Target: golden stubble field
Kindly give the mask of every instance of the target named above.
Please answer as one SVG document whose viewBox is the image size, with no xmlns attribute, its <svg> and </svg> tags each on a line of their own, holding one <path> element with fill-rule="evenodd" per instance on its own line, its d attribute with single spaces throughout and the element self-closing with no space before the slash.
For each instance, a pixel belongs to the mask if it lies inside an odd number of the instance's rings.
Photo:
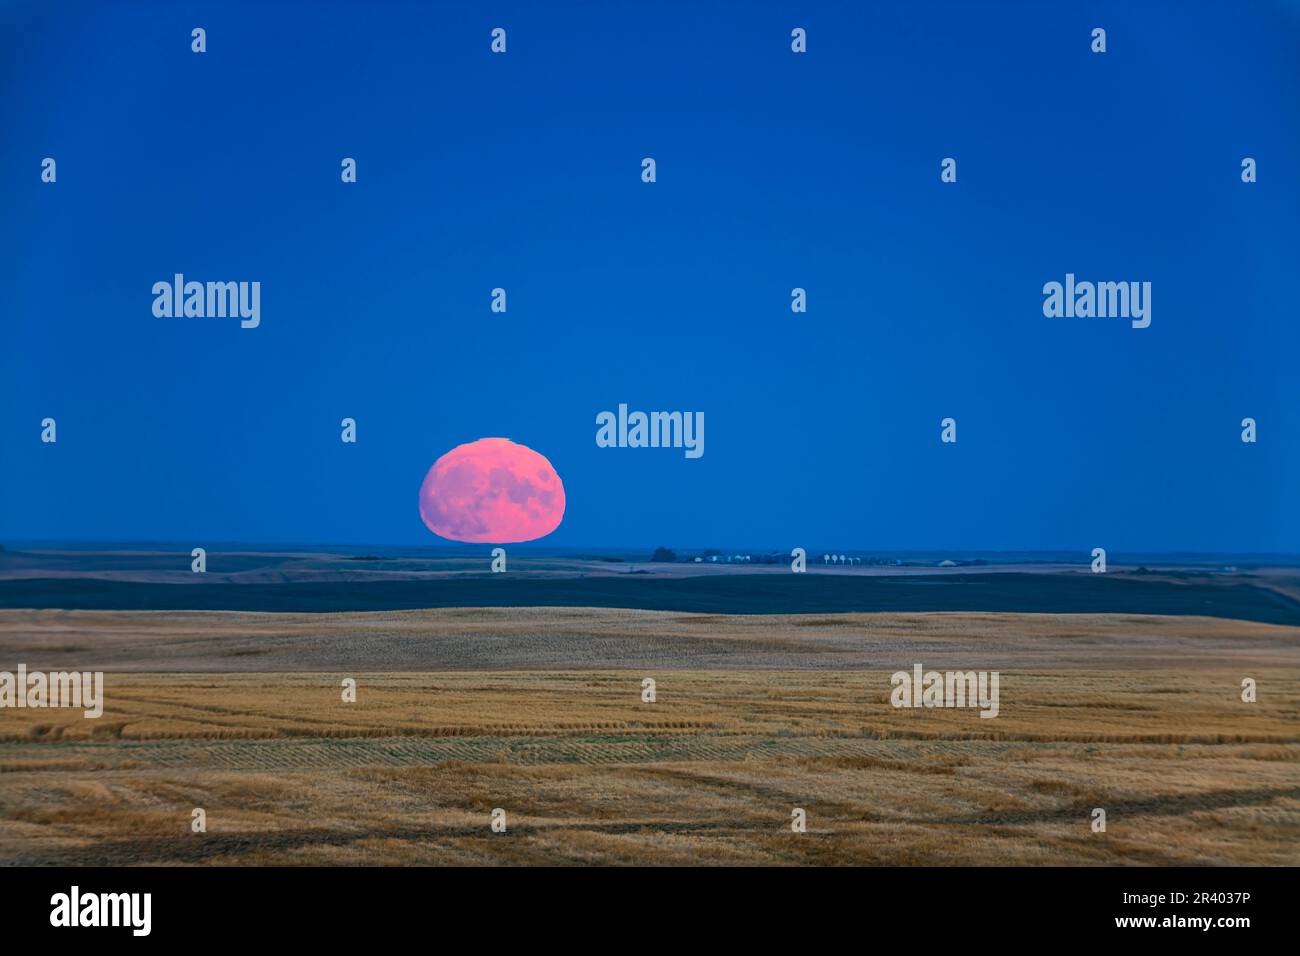
<svg viewBox="0 0 1300 956">
<path fill-rule="evenodd" d="M 981 615 L 845 615 L 772 619 L 640 612 L 512 609 L 363 615 L 146 615 L 58 612 L 0 612 L 0 659 L 50 669 L 99 663 L 108 675 L 104 716 L 94 721 L 67 710 L 0 710 L 0 861 L 7 863 L 380 864 L 1300 864 L 1300 633 L 1296 629 L 1194 618 Z M 985 667 L 1000 670 L 1000 715 L 989 721 L 975 711 L 890 707 L 890 673 L 917 662 L 934 669 Z M 498 669 L 446 669 L 444 660 L 482 634 L 498 655 Z M 312 665 L 354 652 L 356 644 L 377 652 L 387 667 L 343 670 Z M 257 660 L 281 661 L 292 634 L 300 645 L 298 672 L 255 670 Z M 647 647 L 668 646 L 673 666 L 626 666 Z M 1259 681 L 1258 703 L 1240 701 L 1242 677 Z M 357 702 L 341 701 L 342 678 L 357 679 Z M 792 809 L 807 811 L 807 833 L 790 831 Z M 207 833 L 191 833 L 191 811 L 206 810 Z M 1089 827 L 1095 806 L 1108 812 L 1105 834 Z M 506 833 L 489 828 L 493 808 L 506 810 Z M 656 679 L 656 702 L 641 701 L 643 678 Z M 691 642 L 704 665 L 689 668 Z M 532 636 L 509 644 L 511 627 Z"/>
</svg>

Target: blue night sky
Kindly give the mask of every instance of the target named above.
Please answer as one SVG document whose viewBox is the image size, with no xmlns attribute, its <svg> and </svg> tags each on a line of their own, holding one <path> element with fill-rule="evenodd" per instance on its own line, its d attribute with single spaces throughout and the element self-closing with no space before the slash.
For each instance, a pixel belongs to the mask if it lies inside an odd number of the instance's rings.
<svg viewBox="0 0 1300 956">
<path fill-rule="evenodd" d="M 424 472 L 452 446 L 490 435 L 511 438 L 548 456 L 565 483 L 569 510 L 551 544 L 966 549 L 1300 551 L 1300 326 L 1295 289 L 1300 261 L 1300 6 L 1287 3 L 618 4 L 6 4 L 0 8 L 0 289 L 7 305 L 0 362 L 0 539 L 437 544 L 416 511 Z M 704 411 L 707 453 L 597 448 L 595 415 L 623 402 L 635 409 Z M 261 281 L 261 327 L 245 331 L 235 320 L 153 317 L 151 286 L 180 272 L 190 279 Z M 1070 272 L 1082 279 L 1151 281 L 1153 323 L 1043 317 L 1041 286 Z M 940 159 L 958 159 L 958 183 L 940 183 Z M 358 444 L 338 440 L 343 416 L 358 420 Z M 958 420 L 957 445 L 939 443 L 943 417 Z M 490 54 L 490 30 L 508 30 L 508 53 Z M 340 183 L 342 157 L 357 158 L 358 183 Z M 790 290 L 808 289 L 808 313 L 791 314 Z M 808 29 L 808 54 L 790 52 L 794 26 Z M 1094 26 L 1107 28 L 1108 53 L 1089 52 Z M 58 420 L 58 444 L 39 441 L 44 417 Z M 1259 421 L 1258 444 L 1239 440 L 1245 416 Z M 488 310 L 495 286 L 508 290 L 508 313 Z M 208 53 L 189 51 L 194 26 L 207 29 Z M 1240 182 L 1244 156 L 1258 160 L 1258 183 Z M 57 159 L 58 183 L 39 181 L 45 156 Z M 640 182 L 644 156 L 657 159 L 657 183 Z"/>
</svg>

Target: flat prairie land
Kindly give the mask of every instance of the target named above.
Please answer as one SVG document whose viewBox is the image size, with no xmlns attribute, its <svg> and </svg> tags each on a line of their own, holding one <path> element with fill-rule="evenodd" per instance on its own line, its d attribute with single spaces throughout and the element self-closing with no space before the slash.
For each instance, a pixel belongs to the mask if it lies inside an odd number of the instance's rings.
<svg viewBox="0 0 1300 956">
<path fill-rule="evenodd" d="M 1039 614 L 988 612 L 938 612 L 740 615 L 604 608 L 486 607 L 371 612 L 289 613 L 215 611 L 0 610 L 0 670 L 22 661 L 31 669 L 99 669 L 116 672 L 273 672 L 640 669 L 810 669 L 911 668 L 914 663 L 944 668 L 1071 667 L 1084 670 L 1283 664 L 1300 667 L 1300 627 L 1208 617 L 1114 614 Z"/>
<path fill-rule="evenodd" d="M 1206 618 L 1105 615 L 930 614 L 739 616 L 608 610 L 512 608 L 340 614 L 0 611 L 0 668 L 105 670 L 104 716 L 92 721 L 69 709 L 0 710 L 0 862 L 14 864 L 686 864 L 1235 865 L 1300 863 L 1300 629 Z M 984 720 L 975 709 L 892 708 L 890 674 L 916 663 L 928 670 L 999 670 L 999 715 Z M 1255 704 L 1240 700 L 1246 676 L 1259 685 Z M 193 809 L 206 811 L 207 833 L 191 832 Z M 344 678 L 357 680 L 356 703 L 340 699 Z M 806 811 L 807 833 L 791 832 L 791 812 Z M 506 832 L 489 828 L 495 807 L 506 811 Z M 1106 810 L 1106 832 L 1092 832 L 1092 811 Z M 656 680 L 654 703 L 641 700 L 646 677 Z"/>
</svg>

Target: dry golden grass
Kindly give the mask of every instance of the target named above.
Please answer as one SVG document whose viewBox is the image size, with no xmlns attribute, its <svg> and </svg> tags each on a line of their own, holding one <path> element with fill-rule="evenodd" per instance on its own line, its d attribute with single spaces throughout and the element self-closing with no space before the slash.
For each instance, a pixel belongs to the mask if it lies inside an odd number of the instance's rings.
<svg viewBox="0 0 1300 956">
<path fill-rule="evenodd" d="M 106 675 L 103 717 L 86 720 L 78 709 L 10 709 L 0 719 L 0 741 L 16 743 L 102 741 L 170 741 L 388 738 L 478 739 L 612 735 L 646 747 L 665 737 L 719 738 L 768 737 L 786 741 L 831 739 L 968 740 L 1093 743 L 1292 743 L 1300 741 L 1300 668 L 1211 669 L 1191 670 L 1093 671 L 1018 669 L 1000 672 L 1000 714 L 987 720 L 971 709 L 900 709 L 890 706 L 890 672 L 873 670 L 557 672 L 517 671 L 347 675 L 358 681 L 358 702 L 342 703 L 340 674 Z M 1260 701 L 1247 705 L 1239 699 L 1244 675 L 1258 680 Z M 656 676 L 657 701 L 641 702 L 641 679 Z M 11 748 L 0 755 L 0 771 L 25 748 Z"/>
<path fill-rule="evenodd" d="M 1249 668 L 1199 666 L 1140 670 L 1003 668 L 1000 717 L 985 721 L 973 710 L 896 710 L 890 706 L 888 670 L 600 671 L 358 674 L 358 703 L 340 701 L 339 674 L 109 674 L 105 715 L 97 722 L 60 710 L 3 711 L 0 750 L 0 861 L 25 863 L 368 864 L 600 863 L 869 864 L 1300 864 L 1300 669 L 1275 662 Z M 510 829 L 495 835 L 487 826 L 492 808 L 505 808 Z M 1108 812 L 1108 832 L 1092 834 L 1088 815 L 1098 805 Z M 1259 702 L 1239 701 L 1242 676 L 1259 680 Z M 192 808 L 208 811 L 208 833 L 190 833 Z M 641 703 L 640 680 L 655 676 L 659 700 Z M 793 807 L 808 811 L 808 833 L 790 832 Z"/>
<path fill-rule="evenodd" d="M 359 863 L 1300 864 L 1300 629 L 1214 619 L 1111 615 L 906 614 L 735 616 L 616 610 L 515 608 L 335 614 L 0 611 L 0 667 L 108 671 L 104 717 L 90 721 L 69 710 L 0 710 L 0 863 Z M 931 668 L 1001 671 L 1001 714 L 985 721 L 973 710 L 896 710 L 889 705 L 889 674 L 918 662 Z M 508 811 L 509 831 L 494 835 L 487 825 L 494 806 Z M 1090 811 L 1100 805 L 1110 816 L 1106 834 L 1090 832 Z M 358 703 L 340 701 L 342 677 L 359 679 Z M 1242 677 L 1259 681 L 1258 703 L 1239 701 Z M 208 833 L 190 833 L 192 808 L 208 810 Z M 808 810 L 808 833 L 789 831 L 794 806 Z M 640 702 L 644 676 L 657 679 L 658 701 Z"/>
<path fill-rule="evenodd" d="M 327 614 L 0 610 L 0 662 L 25 662 L 30 668 L 160 672 L 378 671 L 651 669 L 814 668 L 909 668 L 917 661 L 947 668 L 1071 667 L 1082 670 L 1217 666 L 1300 665 L 1300 628 L 1212 618 L 1109 614 L 906 613 L 794 615 L 728 615 L 589 608 L 470 608 Z"/>
</svg>

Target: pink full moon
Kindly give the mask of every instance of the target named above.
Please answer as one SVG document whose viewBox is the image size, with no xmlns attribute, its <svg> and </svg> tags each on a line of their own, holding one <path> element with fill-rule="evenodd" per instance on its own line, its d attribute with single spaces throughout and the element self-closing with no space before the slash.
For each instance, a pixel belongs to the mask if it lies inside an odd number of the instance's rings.
<svg viewBox="0 0 1300 956">
<path fill-rule="evenodd" d="M 504 438 L 484 438 L 454 448 L 438 459 L 426 474 L 419 492 L 419 510 L 424 523 L 435 534 L 455 541 L 479 543 L 509 543 L 531 541 L 551 533 L 561 524 L 566 504 L 563 484 L 551 463 L 540 453 Z"/>
</svg>

